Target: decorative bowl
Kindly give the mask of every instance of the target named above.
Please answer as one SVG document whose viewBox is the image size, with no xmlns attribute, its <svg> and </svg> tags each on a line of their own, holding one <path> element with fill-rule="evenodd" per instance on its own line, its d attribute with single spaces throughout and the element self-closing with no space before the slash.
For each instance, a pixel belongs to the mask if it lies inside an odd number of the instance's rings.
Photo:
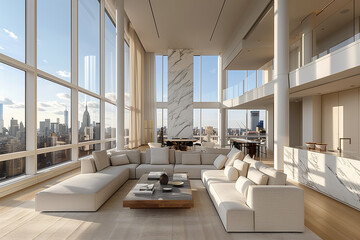
<svg viewBox="0 0 360 240">
<path fill-rule="evenodd" d="M 307 148 L 310 149 L 315 149 L 315 144 L 317 143 L 311 142 L 307 142 L 305 143 Z"/>
<path fill-rule="evenodd" d="M 320 151 L 326 151 L 327 144 L 323 143 L 316 143 L 315 146 L 316 149 Z"/>
<path fill-rule="evenodd" d="M 180 181 L 175 181 L 171 182 L 171 185 L 178 187 L 185 185 L 184 184 L 184 182 Z"/>
</svg>

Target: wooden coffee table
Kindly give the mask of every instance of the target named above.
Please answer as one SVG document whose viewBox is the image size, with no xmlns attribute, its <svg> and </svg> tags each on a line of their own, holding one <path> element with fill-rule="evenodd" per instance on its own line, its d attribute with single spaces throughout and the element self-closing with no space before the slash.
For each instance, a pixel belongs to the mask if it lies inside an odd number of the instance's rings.
<svg viewBox="0 0 360 240">
<path fill-rule="evenodd" d="M 123 201 L 123 207 L 128 207 L 132 209 L 138 209 L 161 208 L 191 208 L 194 206 L 191 187 L 189 179 L 185 181 L 183 187 L 177 187 L 170 185 L 160 185 L 159 180 L 148 180 L 148 173 L 145 173 L 138 181 L 137 183 L 151 184 L 155 184 L 155 192 L 151 195 L 135 195 L 132 190 L 130 191 Z M 164 187 L 172 187 L 172 192 L 163 192 L 162 189 Z M 172 181 L 172 175 L 169 174 L 169 181 Z"/>
</svg>

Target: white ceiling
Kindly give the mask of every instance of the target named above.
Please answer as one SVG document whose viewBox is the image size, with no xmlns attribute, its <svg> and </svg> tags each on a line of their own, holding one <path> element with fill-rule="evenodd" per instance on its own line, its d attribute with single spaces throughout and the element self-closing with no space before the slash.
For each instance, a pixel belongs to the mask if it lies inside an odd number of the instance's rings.
<svg viewBox="0 0 360 240">
<path fill-rule="evenodd" d="M 223 4 L 223 0 L 151 0 L 151 2 L 160 37 L 158 38 L 150 7 L 148 0 L 125 0 L 125 10 L 141 41 L 144 47 L 147 52 L 166 53 L 168 49 L 184 48 L 188 48 L 200 53 L 209 54 L 213 53 L 218 54 L 224 51 L 229 38 L 238 24 L 239 19 L 246 13 L 246 9 L 249 4 L 256 4 L 262 0 L 226 0 L 223 10 L 221 14 L 216 28 L 212 40 L 210 41 L 211 36 Z"/>
<path fill-rule="evenodd" d="M 244 16 L 250 14 L 250 5 L 259 4 L 262 0 L 226 0 L 212 39 L 210 42 L 211 36 L 223 4 L 224 0 L 125 0 L 125 10 L 144 47 L 147 52 L 154 52 L 160 54 L 167 54 L 167 49 L 185 48 L 192 49 L 199 54 L 219 54 L 224 52 L 227 48 L 234 35 L 241 25 L 239 22 Z M 273 57 L 273 7 L 256 26 L 243 42 L 242 49 L 229 65 L 227 69 L 257 69 Z M 291 34 L 296 32 L 302 22 L 311 12 L 319 12 L 333 0 L 290 0 L 289 14 L 290 20 L 289 25 Z M 151 3 L 154 15 L 159 33 L 158 37 L 149 3 Z M 350 0 L 335 0 L 335 2 L 346 2 Z"/>
</svg>

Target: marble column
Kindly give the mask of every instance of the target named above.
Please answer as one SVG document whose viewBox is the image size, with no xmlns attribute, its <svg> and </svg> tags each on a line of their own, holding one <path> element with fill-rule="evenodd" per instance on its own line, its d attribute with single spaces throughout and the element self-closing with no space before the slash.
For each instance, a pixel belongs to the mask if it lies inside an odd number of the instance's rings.
<svg viewBox="0 0 360 240">
<path fill-rule="evenodd" d="M 188 49 L 181 49 L 171 50 L 168 51 L 168 138 L 193 138 L 193 52 Z"/>
<path fill-rule="evenodd" d="M 288 7 L 289 5 L 288 0 L 275 0 L 274 3 L 274 81 L 275 79 L 274 86 L 274 167 L 279 170 L 284 170 L 284 146 L 289 146 L 289 88 L 288 84 L 289 62 L 289 20 Z"/>
</svg>

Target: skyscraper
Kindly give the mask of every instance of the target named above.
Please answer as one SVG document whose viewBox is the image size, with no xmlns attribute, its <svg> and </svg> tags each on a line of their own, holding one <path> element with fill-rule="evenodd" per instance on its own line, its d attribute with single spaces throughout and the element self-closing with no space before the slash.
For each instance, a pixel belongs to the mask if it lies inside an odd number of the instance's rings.
<svg viewBox="0 0 360 240">
<path fill-rule="evenodd" d="M 256 128 L 259 122 L 259 111 L 250 111 L 251 115 L 251 131 L 256 131 Z"/>
<path fill-rule="evenodd" d="M 64 123 L 67 128 L 68 126 L 68 112 L 67 107 L 64 112 Z"/>
</svg>

